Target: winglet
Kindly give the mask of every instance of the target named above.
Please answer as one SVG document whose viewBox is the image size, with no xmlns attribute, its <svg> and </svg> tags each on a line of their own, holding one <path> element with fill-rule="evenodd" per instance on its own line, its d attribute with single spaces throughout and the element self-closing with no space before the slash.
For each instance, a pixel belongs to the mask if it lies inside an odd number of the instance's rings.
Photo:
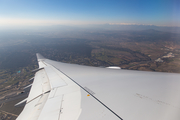
<svg viewBox="0 0 180 120">
<path fill-rule="evenodd" d="M 45 65 L 43 61 L 47 59 L 41 55 L 42 54 L 36 53 L 37 59 L 39 66 L 39 68 L 32 71 L 35 72 L 36 72 L 40 70 L 44 67 L 46 66 L 46 63 Z"/>
<path fill-rule="evenodd" d="M 47 59 L 40 54 L 41 53 L 36 53 L 37 58 L 38 60 L 41 59 Z"/>
</svg>

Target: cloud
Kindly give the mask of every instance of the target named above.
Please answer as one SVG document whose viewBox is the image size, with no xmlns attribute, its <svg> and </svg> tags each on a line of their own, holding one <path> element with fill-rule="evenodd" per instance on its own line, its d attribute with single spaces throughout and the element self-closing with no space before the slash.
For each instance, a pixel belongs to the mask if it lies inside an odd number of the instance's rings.
<svg viewBox="0 0 180 120">
<path fill-rule="evenodd" d="M 159 25 L 151 24 L 146 24 L 132 23 L 107 23 L 110 25 L 138 25 L 149 26 L 153 26 L 166 27 L 180 27 L 180 25 L 176 24 L 177 25 L 170 25 L 172 24 L 168 25 L 162 25 L 164 24 Z"/>
<path fill-rule="evenodd" d="M 153 25 L 151 24 L 145 24 L 133 23 L 109 23 L 109 25 Z"/>
<path fill-rule="evenodd" d="M 139 25 L 141 24 L 133 23 L 109 23 L 109 25 Z"/>
<path fill-rule="evenodd" d="M 9 27 L 14 26 L 43 26 L 60 25 L 100 25 L 104 24 L 115 25 L 142 25 L 146 26 L 144 25 L 151 26 L 173 26 L 171 25 L 157 25 L 147 24 L 131 23 L 115 23 L 111 22 L 109 23 L 100 21 L 96 22 L 98 21 L 83 21 L 67 20 L 53 20 L 37 19 L 28 19 L 12 18 L 1 18 L 0 16 L 0 26 L 11 26 Z"/>
</svg>

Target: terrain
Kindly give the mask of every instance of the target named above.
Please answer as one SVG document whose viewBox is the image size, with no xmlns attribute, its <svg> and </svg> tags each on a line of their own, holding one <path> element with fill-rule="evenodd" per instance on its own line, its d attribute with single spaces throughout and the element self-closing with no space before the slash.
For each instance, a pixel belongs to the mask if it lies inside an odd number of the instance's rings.
<svg viewBox="0 0 180 120">
<path fill-rule="evenodd" d="M 100 67 L 117 66 L 121 67 L 121 69 L 140 70 L 146 71 L 180 73 L 180 34 L 176 33 L 167 32 L 154 30 L 155 29 L 141 30 L 125 30 L 127 31 L 119 30 L 83 30 L 81 29 L 76 31 L 70 30 L 63 32 L 56 29 L 54 32 L 44 31 L 38 31 L 34 32 L 28 31 L 20 31 L 4 33 L 0 35 L 0 119 L 5 120 L 13 120 L 16 118 L 23 108 L 23 105 L 16 107 L 13 106 L 23 99 L 28 96 L 29 89 L 24 90 L 23 88 L 29 84 L 33 82 L 28 80 L 34 76 L 34 72 L 31 70 L 38 68 L 36 57 L 36 53 L 41 53 L 45 57 L 54 60 L 68 63 L 72 63 L 84 65 Z"/>
</svg>

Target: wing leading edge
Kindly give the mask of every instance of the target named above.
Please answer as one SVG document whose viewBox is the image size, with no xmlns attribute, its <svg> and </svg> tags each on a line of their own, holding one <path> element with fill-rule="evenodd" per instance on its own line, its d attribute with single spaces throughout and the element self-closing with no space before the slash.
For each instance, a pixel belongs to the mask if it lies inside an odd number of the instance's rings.
<svg viewBox="0 0 180 120">
<path fill-rule="evenodd" d="M 33 84 L 24 109 L 20 115 L 16 120 L 22 120 L 27 119 L 36 120 L 44 120 L 48 119 L 57 120 L 97 120 L 101 120 L 99 119 L 107 120 L 111 119 L 116 120 L 116 119 L 133 120 L 179 120 L 180 118 L 180 87 L 179 74 L 175 74 L 154 72 L 147 72 L 127 70 L 118 70 L 105 68 L 91 67 L 72 64 L 63 63 L 50 60 L 45 58 L 39 54 L 37 54 L 39 68 L 44 68 L 36 72 Z"/>
</svg>

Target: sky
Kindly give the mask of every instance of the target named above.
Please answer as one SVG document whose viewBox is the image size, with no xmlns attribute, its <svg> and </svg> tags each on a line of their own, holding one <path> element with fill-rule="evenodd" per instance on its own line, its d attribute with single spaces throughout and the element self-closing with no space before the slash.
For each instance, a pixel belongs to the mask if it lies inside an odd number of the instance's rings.
<svg viewBox="0 0 180 120">
<path fill-rule="evenodd" d="M 171 26 L 180 27 L 180 0 L 0 0 L 0 26 L 36 26 L 59 25 L 76 25 L 99 24 L 122 25 L 146 25 L 167 26 Z"/>
</svg>

